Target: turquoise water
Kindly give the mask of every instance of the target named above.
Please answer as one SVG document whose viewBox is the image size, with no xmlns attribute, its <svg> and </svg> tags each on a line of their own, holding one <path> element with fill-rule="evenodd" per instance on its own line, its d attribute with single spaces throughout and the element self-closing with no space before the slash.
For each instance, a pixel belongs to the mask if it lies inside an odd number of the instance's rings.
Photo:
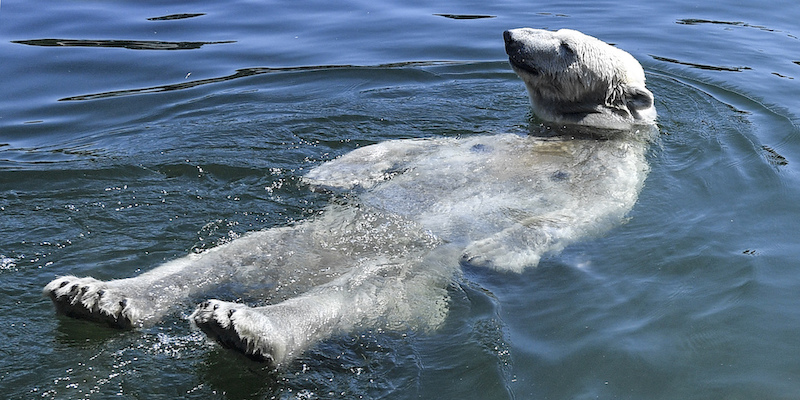
<svg viewBox="0 0 800 400">
<path fill-rule="evenodd" d="M 800 391 L 800 251 L 799 217 L 800 103 L 800 6 L 795 2 L 662 2 L 657 5 L 634 2 L 312 2 L 90 2 L 2 2 L 0 11 L 0 392 L 7 398 L 324 398 L 546 399 L 586 398 L 709 399 L 795 399 Z M 452 311 L 445 327 L 435 333 L 366 331 L 328 340 L 279 373 L 209 343 L 185 321 L 191 307 L 144 331 L 121 331 L 56 316 L 40 289 L 58 274 L 90 275 L 103 280 L 131 276 L 188 253 L 209 248 L 248 231 L 288 224 L 322 209 L 326 197 L 305 192 L 297 179 L 309 168 L 359 146 L 397 138 L 451 136 L 536 130 L 540 123 L 530 116 L 523 85 L 506 64 L 501 32 L 517 26 L 579 29 L 631 52 L 644 66 L 657 101 L 661 134 L 649 153 L 651 172 L 628 222 L 605 235 L 580 242 L 520 275 L 471 270 L 451 289 Z"/>
</svg>

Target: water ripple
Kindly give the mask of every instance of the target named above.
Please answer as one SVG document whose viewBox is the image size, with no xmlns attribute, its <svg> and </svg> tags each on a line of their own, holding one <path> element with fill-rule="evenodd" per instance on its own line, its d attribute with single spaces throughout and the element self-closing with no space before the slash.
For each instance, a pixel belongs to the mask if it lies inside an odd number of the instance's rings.
<svg viewBox="0 0 800 400">
<path fill-rule="evenodd" d="M 655 60 L 688 66 L 694 68 L 705 70 L 719 71 L 736 72 L 740 72 L 752 69 L 752 68 L 745 66 L 740 67 L 720 66 L 711 65 L 682 61 L 675 59 L 653 55 L 649 55 Z"/>
<path fill-rule="evenodd" d="M 148 18 L 147 20 L 152 21 L 156 21 L 175 20 L 192 18 L 202 16 L 207 14 L 204 13 L 183 13 L 179 14 L 173 14 L 157 17 Z"/>
<path fill-rule="evenodd" d="M 212 44 L 224 44 L 235 43 L 236 41 L 193 42 L 148 41 L 138 40 L 102 40 L 80 39 L 63 39 L 47 38 L 45 39 L 19 40 L 11 42 L 14 43 L 33 46 L 52 47 L 86 47 L 109 48 L 122 48 L 134 50 L 191 50 L 198 49 L 205 45 Z"/>
<path fill-rule="evenodd" d="M 228 75 L 219 77 L 195 80 L 186 82 L 141 88 L 111 91 L 99 93 L 75 96 L 59 99 L 61 101 L 94 100 L 99 99 L 140 94 L 166 92 L 193 88 L 198 86 L 228 81 L 241 78 L 271 73 L 285 72 L 314 71 L 334 69 L 373 69 L 400 68 L 414 66 L 432 66 L 454 64 L 456 62 L 448 61 L 413 61 L 406 62 L 382 64 L 373 66 L 341 65 L 300 66 L 294 67 L 262 67 L 238 69 L 235 73 Z"/>
<path fill-rule="evenodd" d="M 437 13 L 432 15 L 458 20 L 484 19 L 489 18 L 496 18 L 496 16 L 492 15 L 467 14 L 441 14 Z"/>
<path fill-rule="evenodd" d="M 681 25 L 698 25 L 705 24 L 722 25 L 735 26 L 758 29 L 763 31 L 770 32 L 781 32 L 780 30 L 772 29 L 765 26 L 759 25 L 755 25 L 740 21 L 724 21 L 718 20 L 696 19 L 681 19 L 675 22 Z M 788 36 L 792 38 L 797 39 L 794 35 L 789 34 Z"/>
</svg>

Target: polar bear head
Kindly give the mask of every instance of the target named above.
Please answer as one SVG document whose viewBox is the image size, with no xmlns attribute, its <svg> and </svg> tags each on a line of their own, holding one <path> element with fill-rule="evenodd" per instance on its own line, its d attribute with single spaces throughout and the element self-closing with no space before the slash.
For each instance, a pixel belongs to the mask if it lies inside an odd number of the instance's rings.
<svg viewBox="0 0 800 400">
<path fill-rule="evenodd" d="M 656 117 L 652 92 L 645 88 L 645 76 L 641 65 L 628 53 L 580 32 L 566 29 L 551 31 L 527 28 L 504 31 L 505 46 L 511 66 L 526 84 L 534 113 L 541 118 L 552 122 L 583 125 L 613 129 L 628 129 L 637 124 L 652 124 Z"/>
</svg>

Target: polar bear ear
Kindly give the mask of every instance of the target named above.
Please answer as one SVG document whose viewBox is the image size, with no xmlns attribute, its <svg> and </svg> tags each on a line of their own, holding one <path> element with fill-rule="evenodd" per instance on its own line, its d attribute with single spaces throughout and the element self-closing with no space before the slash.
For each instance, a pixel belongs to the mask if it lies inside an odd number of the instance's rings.
<svg viewBox="0 0 800 400">
<path fill-rule="evenodd" d="M 649 90 L 642 86 L 631 85 L 626 88 L 625 93 L 626 104 L 631 111 L 637 110 L 635 111 L 645 110 L 653 107 L 654 101 L 653 95 Z"/>
</svg>

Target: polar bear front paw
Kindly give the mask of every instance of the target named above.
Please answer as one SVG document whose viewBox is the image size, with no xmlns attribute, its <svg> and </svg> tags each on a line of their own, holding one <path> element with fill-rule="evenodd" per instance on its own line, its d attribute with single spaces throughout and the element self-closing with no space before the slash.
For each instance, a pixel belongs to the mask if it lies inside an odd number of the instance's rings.
<svg viewBox="0 0 800 400">
<path fill-rule="evenodd" d="M 209 300 L 200 304 L 189 318 L 207 335 L 225 347 L 240 351 L 252 359 L 269 363 L 276 367 L 281 364 L 286 353 L 286 346 L 281 344 L 280 336 L 267 316 L 245 305 L 217 300 Z"/>
<path fill-rule="evenodd" d="M 72 276 L 65 276 L 51 281 L 43 290 L 44 294 L 50 297 L 58 312 L 62 313 L 71 317 L 107 323 L 115 327 L 124 328 L 131 328 L 138 314 L 132 301 L 128 298 L 110 287 L 108 283 L 91 278 L 79 278 Z"/>
<path fill-rule="evenodd" d="M 494 238 L 479 240 L 471 243 L 464 251 L 461 258 L 462 263 L 485 268 L 498 269 L 495 265 L 498 261 L 508 253 L 508 249 L 503 246 L 502 243 Z"/>
<path fill-rule="evenodd" d="M 496 238 L 488 238 L 471 243 L 464 251 L 461 257 L 461 263 L 500 271 L 520 273 L 527 267 L 533 267 L 537 266 L 542 256 L 534 249 L 528 249 L 522 250 L 509 248 L 501 241 Z"/>
</svg>

